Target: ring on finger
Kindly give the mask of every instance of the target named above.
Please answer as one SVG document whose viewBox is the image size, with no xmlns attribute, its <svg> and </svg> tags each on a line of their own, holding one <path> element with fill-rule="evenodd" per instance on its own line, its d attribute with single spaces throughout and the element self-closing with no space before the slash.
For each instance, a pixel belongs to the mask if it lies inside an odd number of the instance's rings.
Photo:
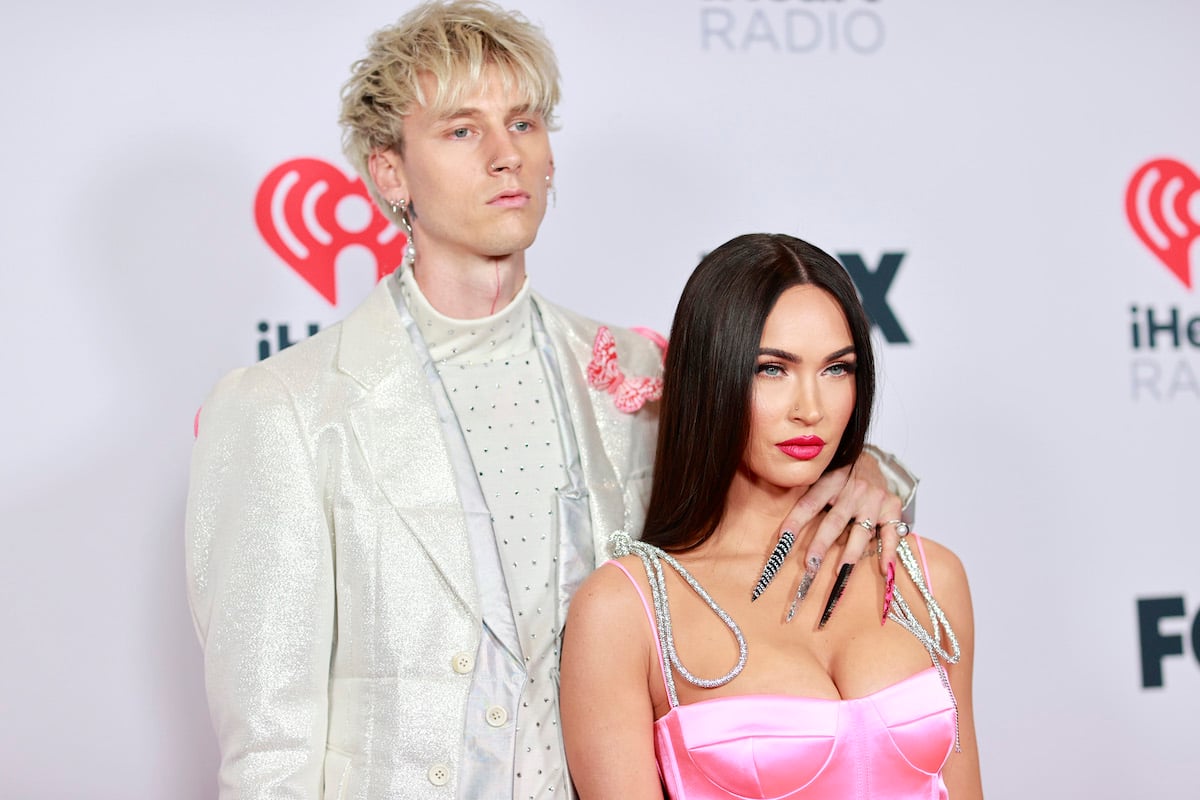
<svg viewBox="0 0 1200 800">
<path fill-rule="evenodd" d="M 875 526 L 873 522 L 870 518 L 863 518 L 865 519 L 855 521 L 855 524 L 863 528 L 869 532 L 873 533 L 875 529 Z"/>
<path fill-rule="evenodd" d="M 897 519 L 895 520 L 890 520 L 881 524 L 881 526 L 891 525 L 895 526 L 897 535 L 902 538 L 909 534 L 911 530 L 910 526 L 902 520 Z"/>
</svg>

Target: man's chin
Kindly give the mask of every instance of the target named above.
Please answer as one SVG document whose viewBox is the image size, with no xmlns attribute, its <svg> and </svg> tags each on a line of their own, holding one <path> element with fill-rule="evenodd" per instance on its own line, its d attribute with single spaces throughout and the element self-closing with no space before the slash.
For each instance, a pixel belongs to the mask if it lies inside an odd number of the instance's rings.
<svg viewBox="0 0 1200 800">
<path fill-rule="evenodd" d="M 500 238 L 485 245 L 482 253 L 491 258 L 508 258 L 521 255 L 533 244 L 536 238 L 536 232 L 518 236 Z"/>
</svg>

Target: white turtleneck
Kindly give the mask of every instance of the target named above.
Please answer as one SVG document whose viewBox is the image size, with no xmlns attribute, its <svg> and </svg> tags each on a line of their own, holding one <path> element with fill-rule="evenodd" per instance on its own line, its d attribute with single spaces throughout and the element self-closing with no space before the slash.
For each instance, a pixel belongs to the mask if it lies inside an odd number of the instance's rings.
<svg viewBox="0 0 1200 800">
<path fill-rule="evenodd" d="M 513 796 L 518 800 L 567 797 L 566 765 L 558 724 L 558 700 L 552 675 L 559 662 L 554 615 L 558 604 L 556 491 L 568 482 L 559 430 L 546 375 L 533 339 L 532 306 L 528 279 L 505 309 L 483 319 L 455 320 L 433 309 L 419 288 L 408 264 L 400 269 L 400 286 L 408 307 L 418 325 L 444 385 L 465 438 L 491 517 L 528 675 L 518 709 L 508 710 L 515 717 L 516 743 Z"/>
</svg>

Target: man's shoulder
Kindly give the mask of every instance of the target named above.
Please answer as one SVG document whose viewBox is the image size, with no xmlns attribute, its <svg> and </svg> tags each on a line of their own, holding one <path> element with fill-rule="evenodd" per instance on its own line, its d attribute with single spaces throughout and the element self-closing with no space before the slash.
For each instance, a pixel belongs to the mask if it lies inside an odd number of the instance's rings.
<svg viewBox="0 0 1200 800">
<path fill-rule="evenodd" d="M 268 371 L 288 385 L 307 385 L 325 375 L 332 375 L 340 371 L 355 374 L 390 353 L 397 340 L 404 339 L 390 289 L 386 278 L 377 284 L 373 291 L 341 320 L 258 363 L 254 366 Z"/>
<path fill-rule="evenodd" d="M 638 374 L 656 375 L 660 372 L 664 352 L 662 348 L 666 340 L 660 337 L 658 342 L 651 336 L 633 329 L 601 322 L 547 300 L 540 296 L 536 296 L 539 307 L 551 321 L 561 326 L 580 348 L 590 352 L 595 345 L 597 335 L 602 327 L 611 333 L 615 343 L 620 364 Z"/>
<path fill-rule="evenodd" d="M 203 405 L 197 427 L 197 434 L 204 426 L 202 421 L 235 417 L 254 418 L 273 413 L 273 409 L 297 408 L 306 405 L 298 402 L 300 398 L 328 391 L 328 382 L 335 373 L 334 367 L 339 336 L 338 323 L 261 361 L 229 371 L 218 380 Z"/>
<path fill-rule="evenodd" d="M 385 330 L 391 323 L 383 313 L 387 289 L 381 286 L 343 319 L 259 362 L 229 371 L 215 386 L 206 405 L 223 402 L 245 407 L 261 407 L 284 403 L 316 409 L 341 400 L 348 393 L 355 393 L 364 374 L 372 372 L 371 361 L 384 361 L 394 338 Z M 348 350 L 354 350 L 349 365 L 343 356 Z M 364 352 L 373 342 L 380 352 Z"/>
<path fill-rule="evenodd" d="M 320 330 L 316 333 L 246 368 L 247 372 L 262 372 L 287 385 L 301 384 L 310 381 L 319 373 L 333 370 L 335 366 L 343 327 L 345 323 L 343 319 Z"/>
</svg>

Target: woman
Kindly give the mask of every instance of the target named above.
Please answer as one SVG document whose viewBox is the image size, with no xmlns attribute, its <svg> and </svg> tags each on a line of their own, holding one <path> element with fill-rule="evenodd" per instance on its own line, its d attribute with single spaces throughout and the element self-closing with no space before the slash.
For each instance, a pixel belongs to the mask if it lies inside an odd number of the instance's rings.
<svg viewBox="0 0 1200 800">
<path fill-rule="evenodd" d="M 561 707 L 568 764 L 581 798 L 685 798 L 973 798 L 982 796 L 971 704 L 973 632 L 970 596 L 962 565 L 948 549 L 912 534 L 901 540 L 902 567 L 885 578 L 832 550 L 825 564 L 798 562 L 821 517 L 798 531 L 777 532 L 789 509 L 825 471 L 854 461 L 863 446 L 875 387 L 868 321 L 847 274 L 827 253 L 790 236 L 755 234 L 735 238 L 704 258 L 680 298 L 668 352 L 653 488 L 642 543 L 614 535 L 614 560 L 595 571 L 572 600 L 562 655 Z M 900 520 L 885 520 L 903 535 L 908 529 Z M 844 549 L 851 526 L 835 546 Z M 824 606 L 806 596 L 829 597 Z M 875 546 L 860 557 L 876 558 Z"/>
</svg>

